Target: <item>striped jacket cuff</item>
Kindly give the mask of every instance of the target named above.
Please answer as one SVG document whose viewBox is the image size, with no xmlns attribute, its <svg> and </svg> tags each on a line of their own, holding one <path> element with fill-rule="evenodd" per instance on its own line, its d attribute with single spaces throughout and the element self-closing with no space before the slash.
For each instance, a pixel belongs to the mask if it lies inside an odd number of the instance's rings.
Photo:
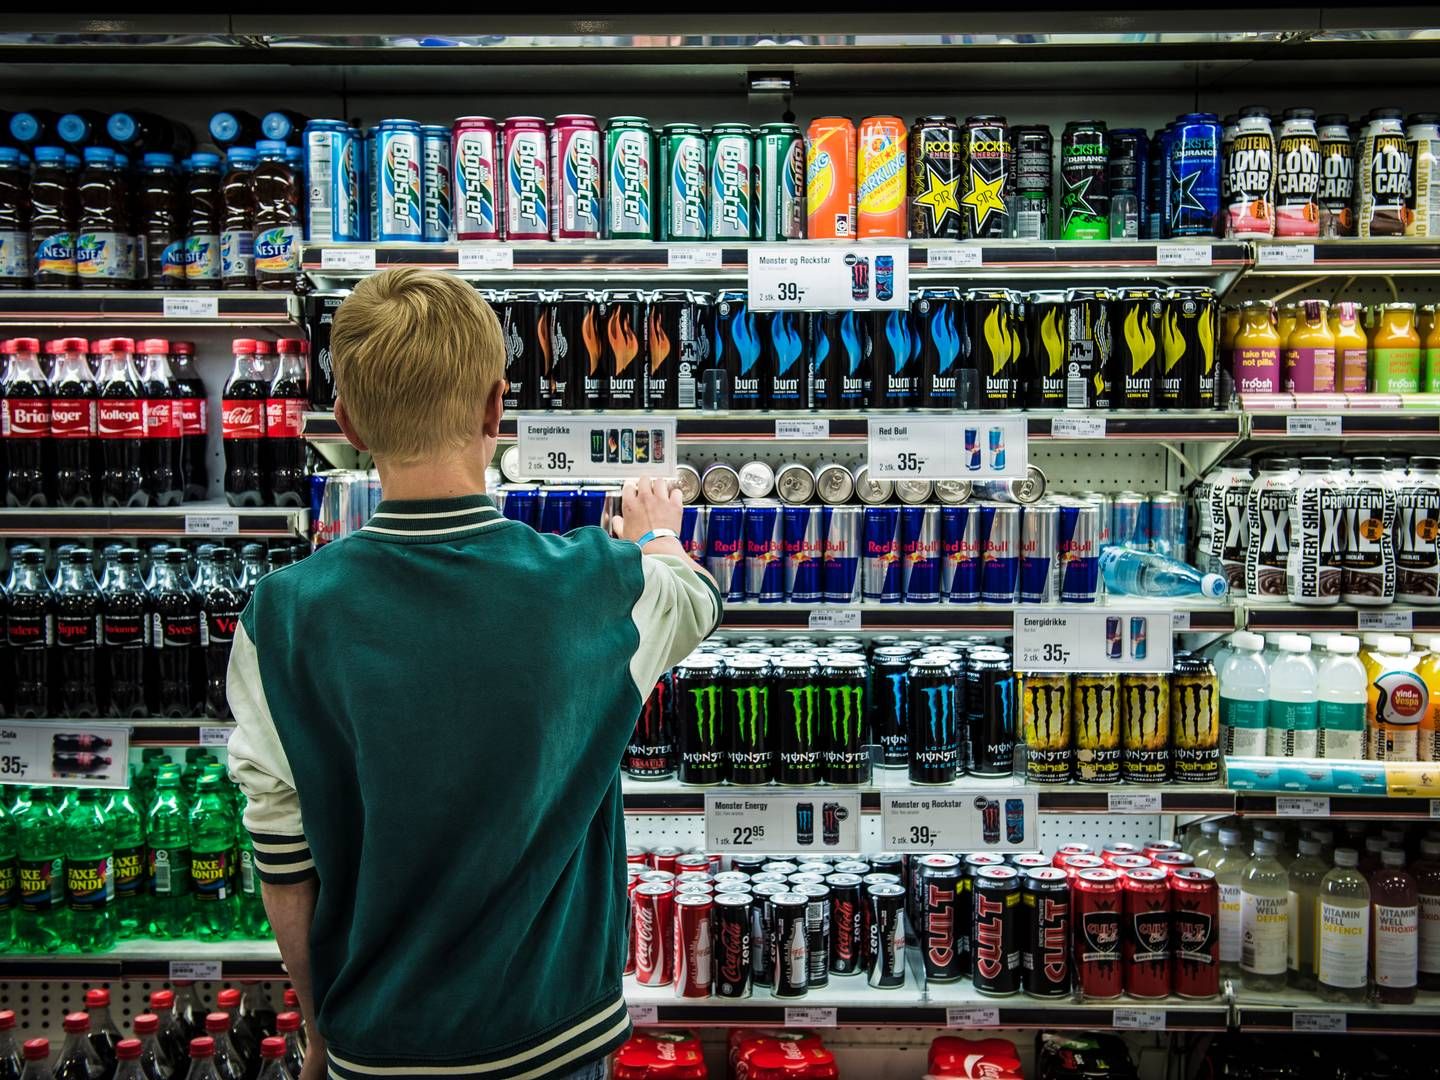
<svg viewBox="0 0 1440 1080">
<path fill-rule="evenodd" d="M 254 855 L 254 866 L 262 881 L 278 884 L 289 884 L 303 881 L 316 876 L 314 861 L 308 844 L 303 835 L 286 835 L 250 832 Z"/>
</svg>

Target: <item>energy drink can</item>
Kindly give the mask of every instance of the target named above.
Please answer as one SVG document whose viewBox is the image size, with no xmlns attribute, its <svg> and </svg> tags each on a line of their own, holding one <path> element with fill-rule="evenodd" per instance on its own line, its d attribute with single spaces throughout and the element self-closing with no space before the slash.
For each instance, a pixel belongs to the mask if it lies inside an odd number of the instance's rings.
<svg viewBox="0 0 1440 1080">
<path fill-rule="evenodd" d="M 980 601 L 983 552 L 981 533 L 981 508 L 977 505 L 941 506 L 941 542 L 942 546 L 941 589 L 946 600 L 953 604 L 974 604 Z"/>
<path fill-rule="evenodd" d="M 1015 195 L 1015 163 L 1008 125 L 1002 116 L 982 115 L 967 118 L 962 137 L 965 163 L 961 202 L 965 208 L 965 234 L 966 238 L 995 239 L 1010 235 L 1009 206 Z"/>
<path fill-rule="evenodd" d="M 1075 748 L 1075 777 L 1080 783 L 1109 784 L 1120 779 L 1121 751 L 1119 676 L 1115 674 L 1077 674 L 1072 679 L 1070 696 L 1071 722 Z"/>
<path fill-rule="evenodd" d="M 1067 123 L 1061 137 L 1060 158 L 1061 185 L 1059 238 L 1065 240 L 1109 240 L 1109 205 L 1108 172 L 1109 142 L 1105 123 L 1100 121 L 1072 121 Z"/>
<path fill-rule="evenodd" d="M 728 736 L 723 724 L 722 679 L 725 666 L 719 656 L 693 654 L 676 666 L 672 683 L 675 702 L 675 730 L 678 744 L 679 780 L 684 783 L 708 785 L 721 782 L 728 774 Z"/>
<path fill-rule="evenodd" d="M 550 306 L 545 293 L 531 290 L 512 290 L 503 294 L 496 303 L 507 349 L 505 407 L 514 411 L 540 408 L 540 385 L 542 374 L 548 367 L 551 346 L 549 321 Z"/>
<path fill-rule="evenodd" d="M 375 238 L 380 241 L 420 241 L 423 237 L 422 154 L 421 125 L 410 120 L 384 120 L 374 130 L 378 227 Z"/>
<path fill-rule="evenodd" d="M 918 942 L 927 982 L 943 983 L 959 981 L 967 971 L 969 958 L 960 951 L 957 904 L 960 897 L 960 882 L 964 876 L 957 856 L 946 854 L 935 854 L 922 857 L 912 871 L 915 890 L 918 895 Z"/>
<path fill-rule="evenodd" d="M 498 125 L 491 117 L 470 116 L 456 119 L 451 130 L 451 152 L 454 175 L 453 180 L 455 235 L 457 240 L 498 240 L 501 235 L 504 185 L 500 181 L 501 150 Z"/>
<path fill-rule="evenodd" d="M 1058 998 L 1068 996 L 1071 990 L 1072 975 L 1070 964 L 1071 938 L 1071 889 L 1069 877 L 1063 870 L 1046 865 L 1023 870 L 1022 916 L 1024 927 L 1022 934 L 1022 986 L 1028 996 L 1043 998 Z"/>
<path fill-rule="evenodd" d="M 744 507 L 733 505 L 711 505 L 709 509 L 705 553 L 705 566 L 717 582 L 723 599 L 727 602 L 743 601 L 746 597 L 746 580 Z"/>
<path fill-rule="evenodd" d="M 1329 238 L 1355 236 L 1355 148 L 1347 117 L 1343 114 L 1327 114 L 1318 117 L 1318 136 L 1321 161 L 1320 185 L 1318 195 L 1320 236 Z"/>
<path fill-rule="evenodd" d="M 967 772 L 982 777 L 1010 777 L 1013 771 L 1017 711 L 1016 679 L 1009 653 L 999 649 L 982 648 L 974 651 L 966 668 L 964 701 L 966 717 L 966 730 L 961 742 L 969 748 L 965 756 Z"/>
<path fill-rule="evenodd" d="M 305 126 L 303 138 L 305 153 L 305 174 L 308 192 L 306 222 L 308 239 L 319 242 L 344 242 L 360 240 L 360 205 L 357 158 L 360 148 L 349 127 L 339 120 L 313 120 Z"/>
<path fill-rule="evenodd" d="M 645 348 L 647 339 L 645 331 L 647 295 L 637 290 L 608 290 L 604 295 L 602 310 L 602 363 L 607 379 L 607 408 L 629 410 L 643 408 L 645 403 L 645 374 L 649 361 Z"/>
<path fill-rule="evenodd" d="M 670 410 L 695 408 L 697 404 L 696 377 L 711 348 L 711 308 L 703 295 L 682 289 L 666 289 L 653 292 L 649 298 L 647 329 L 649 362 L 646 380 L 645 401 L 649 408 Z"/>
<path fill-rule="evenodd" d="M 909 706 L 908 711 L 909 778 L 912 783 L 926 785 L 941 785 L 953 782 L 960 767 L 956 675 L 949 661 L 938 656 L 920 656 L 910 662 L 908 673 Z"/>
<path fill-rule="evenodd" d="M 1250 106 L 1242 109 L 1227 161 L 1226 235 L 1234 238 L 1271 237 L 1275 231 L 1275 141 L 1268 110 L 1258 106 Z"/>
<path fill-rule="evenodd" d="M 1120 685 L 1122 720 L 1122 744 L 1121 777 L 1126 783 L 1165 783 L 1170 777 L 1170 735 L 1169 678 L 1163 674 L 1127 672 L 1121 676 Z"/>
<path fill-rule="evenodd" d="M 727 289 L 717 293 L 715 312 L 716 365 L 728 389 L 729 408 L 739 410 L 757 410 L 765 407 L 761 374 L 762 345 L 759 320 L 749 306 L 747 290 Z"/>
<path fill-rule="evenodd" d="M 603 191 L 603 151 L 598 125 L 593 115 L 565 114 L 556 117 L 550 131 L 551 239 L 593 239 L 601 236 Z"/>
<path fill-rule="evenodd" d="M 963 215 L 957 192 L 964 175 L 964 152 L 960 130 L 953 116 L 929 115 L 917 119 L 911 127 L 909 138 L 911 161 L 909 181 L 910 211 L 910 234 L 913 239 L 958 239 L 963 237 Z"/>
<path fill-rule="evenodd" d="M 1074 939 L 1072 957 L 1076 967 L 1076 981 L 1081 995 L 1088 999 L 1105 1000 L 1120 997 L 1123 985 L 1121 947 L 1123 912 L 1123 891 L 1121 873 L 1110 868 L 1085 869 L 1072 878 L 1072 899 Z"/>
<path fill-rule="evenodd" d="M 809 403 L 809 368 L 807 360 L 810 350 L 805 336 L 809 327 L 809 320 L 801 313 L 789 311 L 775 311 L 760 314 L 762 354 L 761 361 L 761 393 L 764 407 L 783 410 L 798 410 L 807 408 Z"/>
<path fill-rule="evenodd" d="M 709 506 L 686 505 L 682 511 L 682 522 L 679 539 L 687 554 L 695 562 L 702 563 L 704 559 L 709 510 Z M 590 522 L 577 522 L 577 524 L 599 524 L 599 520 Z M 586 491 L 595 489 L 582 489 L 582 494 Z"/>
<path fill-rule="evenodd" d="M 971 289 L 964 293 L 968 348 L 959 371 L 960 389 L 973 382 L 974 396 L 962 397 L 957 393 L 957 400 L 962 408 L 1005 409 L 1013 407 L 1017 400 L 1017 379 L 1023 347 L 1023 325 L 1014 317 L 1015 297 L 1008 289 Z"/>
<path fill-rule="evenodd" d="M 782 510 L 785 595 L 791 603 L 819 604 L 823 599 L 822 576 L 823 559 L 822 510 L 818 507 L 786 505 Z"/>
<path fill-rule="evenodd" d="M 765 241 L 779 241 L 805 238 L 805 144 L 799 128 L 791 123 L 771 123 L 760 126 L 755 136 L 755 205 L 758 216 L 758 230 L 754 238 Z"/>
<path fill-rule="evenodd" d="M 982 554 L 980 597 L 984 603 L 1011 604 L 1015 602 L 1018 583 L 1021 509 L 1017 506 L 1007 505 L 981 504 L 979 508 L 980 514 L 979 526 Z"/>
<path fill-rule="evenodd" d="M 851 654 L 836 654 L 822 662 L 820 673 L 820 718 L 825 782 L 832 784 L 855 784 L 868 782 L 870 769 L 870 734 L 865 703 L 868 669 L 863 656 Z"/>
<path fill-rule="evenodd" d="M 1014 218 L 1014 236 L 1019 239 L 1041 240 L 1050 239 L 1053 196 L 1053 137 L 1047 125 L 1015 127 L 1012 131 L 1016 160 L 1016 184 Z"/>
<path fill-rule="evenodd" d="M 816 117 L 808 126 L 806 136 L 806 182 L 807 238 L 812 239 L 850 239 L 856 235 L 856 217 L 857 135 L 855 125 L 847 117 Z"/>
<path fill-rule="evenodd" d="M 1190 113 L 1179 118 L 1164 145 L 1162 157 L 1166 164 L 1165 181 L 1169 187 L 1169 199 L 1163 211 L 1168 220 L 1168 237 L 1215 236 L 1220 220 L 1220 195 L 1222 148 L 1222 127 L 1214 113 Z"/>
<path fill-rule="evenodd" d="M 1170 680 L 1170 721 L 1174 780 L 1186 783 L 1213 783 L 1218 780 L 1220 753 L 1219 690 L 1215 671 L 1207 659 L 1187 652 L 1175 654 Z"/>
<path fill-rule="evenodd" d="M 873 375 L 871 405 L 876 408 L 912 408 L 917 402 L 918 358 L 909 312 L 905 310 L 877 310 L 872 312 L 868 336 L 872 346 L 871 360 Z"/>
<path fill-rule="evenodd" d="M 1125 491 L 1115 495 L 1112 502 L 1111 521 L 1111 540 L 1114 545 L 1139 550 L 1148 550 L 1150 538 L 1149 527 L 1148 500 L 1146 496 L 1138 492 Z"/>
<path fill-rule="evenodd" d="M 1030 293 L 1025 324 L 1027 346 L 1022 353 L 1024 364 L 1018 375 L 1020 403 L 1031 408 L 1054 409 L 1064 408 L 1066 403 L 1066 317 L 1065 292 L 1057 290 Z"/>
<path fill-rule="evenodd" d="M 755 498 L 745 500 L 744 515 L 746 578 L 746 600 L 768 603 L 777 603 L 785 600 L 785 577 L 783 555 L 783 536 L 780 504 L 776 500 Z"/>
<path fill-rule="evenodd" d="M 777 721 L 775 779 L 782 784 L 797 786 L 811 785 L 820 782 L 822 767 L 822 742 L 819 724 L 819 667 L 812 658 L 798 654 L 781 657 L 774 667 L 772 685 L 776 698 Z"/>
<path fill-rule="evenodd" d="M 1175 287 L 1165 293 L 1162 320 L 1165 356 L 1158 403 L 1165 408 L 1211 409 L 1215 407 L 1217 378 L 1216 343 L 1218 333 L 1218 299 L 1213 289 L 1202 287 Z"/>
<path fill-rule="evenodd" d="M 973 917 L 971 934 L 972 978 L 975 991 L 988 996 L 1009 996 L 1019 992 L 1021 976 L 1021 880 L 1017 869 L 1009 866 L 987 866 L 977 870 L 972 883 Z"/>
<path fill-rule="evenodd" d="M 1124 917 L 1122 949 L 1124 964 L 1123 987 L 1129 996 L 1142 1000 L 1168 997 L 1170 992 L 1171 916 L 1170 892 L 1165 871 L 1153 868 L 1142 868 L 1126 871 L 1122 880 Z"/>
<path fill-rule="evenodd" d="M 751 239 L 754 222 L 754 190 L 755 168 L 753 134 L 748 125 L 732 123 L 714 125 L 707 140 L 708 155 L 710 163 L 708 220 L 710 239 Z"/>
<path fill-rule="evenodd" d="M 590 290 L 566 289 L 551 293 L 549 328 L 552 378 L 547 389 L 549 396 L 548 407 L 558 409 L 601 409 L 608 405 L 609 382 L 603 345 L 602 309 L 596 294 Z"/>
<path fill-rule="evenodd" d="M 962 349 L 963 313 L 960 289 L 943 287 L 919 289 L 912 306 L 912 326 L 916 335 L 919 354 L 919 380 L 918 405 L 922 408 L 955 408 L 958 402 L 971 400 L 974 387 L 960 388 L 959 357 Z"/>
<path fill-rule="evenodd" d="M 857 410 L 866 408 L 871 399 L 872 383 L 866 321 L 853 310 L 815 312 L 810 315 L 810 356 L 813 406 L 818 409 L 841 410 Z"/>
<path fill-rule="evenodd" d="M 668 242 L 705 239 L 708 234 L 708 149 L 703 131 L 695 124 L 680 123 L 666 125 L 661 129 L 658 190 L 661 200 L 661 217 L 659 225 L 662 239 Z"/>
<path fill-rule="evenodd" d="M 730 738 L 729 759 L 729 781 L 738 785 L 754 785 L 768 783 L 774 776 L 774 747 L 769 734 L 770 685 L 774 675 L 769 663 L 763 656 L 746 654 L 730 658 L 724 678 L 724 726 Z"/>
<path fill-rule="evenodd" d="M 822 581 L 824 602 L 846 604 L 858 601 L 861 597 L 862 508 L 855 506 L 831 506 L 822 508 L 823 552 Z"/>
<path fill-rule="evenodd" d="M 902 596 L 905 603 L 938 603 L 940 592 L 940 507 L 933 506 L 907 506 L 900 508 L 902 545 Z"/>
<path fill-rule="evenodd" d="M 505 185 L 503 203 L 506 240 L 549 240 L 551 224 L 549 153 L 546 122 L 540 117 L 508 117 L 502 124 Z"/>
<path fill-rule="evenodd" d="M 1172 904 L 1173 991 L 1180 998 L 1213 998 L 1220 994 L 1220 966 L 1218 929 L 1220 920 L 1219 891 L 1213 871 L 1195 868 L 1180 868 L 1171 873 L 1170 882 Z"/>
<path fill-rule="evenodd" d="M 1186 507 L 1184 497 L 1175 492 L 1161 492 L 1150 496 L 1149 518 L 1150 550 L 1170 558 L 1184 561 L 1186 557 L 1187 541 Z"/>
<path fill-rule="evenodd" d="M 905 238 L 907 234 L 906 196 L 907 176 L 907 130 L 902 119 L 895 116 L 876 116 L 862 120 L 858 135 L 857 171 L 858 235 L 862 238 Z"/>
<path fill-rule="evenodd" d="M 1060 603 L 1094 603 L 1099 595 L 1100 578 L 1099 565 L 1101 507 L 1091 503 L 1066 501 L 1059 506 L 1056 548 L 1056 591 Z"/>
<path fill-rule="evenodd" d="M 1148 215 L 1148 182 L 1149 154 L 1148 137 L 1144 128 L 1115 129 L 1109 133 L 1108 177 L 1111 199 L 1129 195 L 1134 201 L 1139 221 L 1145 221 Z"/>
<path fill-rule="evenodd" d="M 1019 603 L 1051 604 L 1057 601 L 1056 590 L 1057 583 L 1056 562 L 1060 507 L 1049 504 L 1038 504 L 1025 507 L 1021 521 L 1021 536 L 1019 582 Z"/>
<path fill-rule="evenodd" d="M 441 125 L 425 125 L 421 127 L 422 139 L 422 202 L 423 212 L 422 239 L 428 243 L 444 243 L 450 239 L 453 224 L 452 206 L 451 130 Z"/>
<path fill-rule="evenodd" d="M 864 512 L 863 600 L 885 603 L 900 603 L 902 596 L 902 587 L 900 567 L 900 509 L 893 506 L 865 506 Z"/>
<path fill-rule="evenodd" d="M 621 116 L 610 118 L 605 131 L 605 175 L 607 190 L 605 218 L 605 235 L 611 239 L 651 240 L 655 235 L 654 193 L 657 160 L 655 135 L 647 119 L 635 116 Z"/>
<path fill-rule="evenodd" d="M 787 462 L 774 471 L 776 495 L 784 502 L 791 505 L 809 504 L 815 496 L 815 476 L 809 467 L 797 462 Z"/>
<path fill-rule="evenodd" d="M 1284 111 L 1277 143 L 1276 168 L 1276 235 L 1282 237 L 1315 237 L 1319 235 L 1319 220 L 1320 150 L 1314 110 L 1306 108 L 1291 108 Z"/>
<path fill-rule="evenodd" d="M 1381 108 L 1370 113 L 1360 140 L 1357 176 L 1357 235 L 1363 238 L 1403 235 L 1408 203 L 1411 197 L 1412 156 L 1404 131 L 1402 109 Z"/>
<path fill-rule="evenodd" d="M 854 494 L 859 501 L 867 505 L 878 505 L 888 502 L 894 494 L 894 486 L 893 481 L 869 478 L 868 466 L 860 466 L 854 472 Z"/>
<path fill-rule="evenodd" d="M 1025 673 L 1020 678 L 1021 724 L 1026 751 L 1026 781 L 1039 784 L 1061 784 L 1070 782 L 1073 774 L 1074 755 L 1071 732 L 1070 676 L 1064 673 Z"/>
<path fill-rule="evenodd" d="M 912 655 L 908 647 L 882 646 L 875 649 L 872 658 L 872 712 L 875 738 L 881 749 L 881 766 L 891 768 L 905 768 L 909 762 L 909 663 Z"/>
<path fill-rule="evenodd" d="M 1112 304 L 1112 317 L 1119 321 L 1112 331 L 1116 376 L 1115 407 L 1122 409 L 1150 409 L 1156 402 L 1162 322 L 1162 302 L 1160 289 L 1128 286 L 1116 292 Z M 1170 353 L 1168 332 L 1165 339 L 1167 359 Z M 1167 384 L 1172 370 L 1167 366 L 1165 373 Z M 1163 328 L 1169 332 L 1171 324 L 1167 318 Z M 1176 368 L 1176 383 L 1180 382 Z"/>
<path fill-rule="evenodd" d="M 1113 379 L 1113 348 L 1110 312 L 1112 294 L 1106 289 L 1078 288 L 1066 291 L 1066 388 L 1065 405 L 1066 409 L 1109 409 L 1111 402 Z"/>
</svg>

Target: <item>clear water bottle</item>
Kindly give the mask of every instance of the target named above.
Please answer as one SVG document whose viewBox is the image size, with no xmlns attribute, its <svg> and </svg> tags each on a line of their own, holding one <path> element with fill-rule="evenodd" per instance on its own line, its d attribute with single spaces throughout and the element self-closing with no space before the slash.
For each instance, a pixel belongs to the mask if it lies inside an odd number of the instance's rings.
<svg viewBox="0 0 1440 1080">
<path fill-rule="evenodd" d="M 1150 552 L 1113 546 L 1101 550 L 1100 565 L 1107 591 L 1114 594 L 1148 597 L 1173 597 L 1199 595 L 1208 598 L 1221 598 L 1226 595 L 1227 585 L 1223 575 L 1202 572 L 1186 563 Z"/>
</svg>

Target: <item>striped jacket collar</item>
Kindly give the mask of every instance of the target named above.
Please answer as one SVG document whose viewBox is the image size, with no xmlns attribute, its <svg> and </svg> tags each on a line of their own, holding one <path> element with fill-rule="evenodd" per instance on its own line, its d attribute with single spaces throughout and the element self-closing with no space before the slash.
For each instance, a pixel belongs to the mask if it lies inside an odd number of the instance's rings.
<svg viewBox="0 0 1440 1080">
<path fill-rule="evenodd" d="M 427 500 L 383 500 L 365 526 L 356 534 L 371 539 L 404 542 L 422 542 L 450 540 L 504 525 L 508 522 L 486 495 L 473 495 L 447 499 Z"/>
</svg>

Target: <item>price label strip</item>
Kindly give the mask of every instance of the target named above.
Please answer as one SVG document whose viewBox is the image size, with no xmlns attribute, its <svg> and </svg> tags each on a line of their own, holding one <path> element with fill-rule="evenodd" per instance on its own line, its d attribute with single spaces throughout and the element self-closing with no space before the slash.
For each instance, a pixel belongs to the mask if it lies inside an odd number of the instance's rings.
<svg viewBox="0 0 1440 1080">
<path fill-rule="evenodd" d="M 326 248 L 321 251 L 321 271 L 373 271 L 376 267 L 376 257 L 375 250 L 369 247 L 347 248 Z"/>
<path fill-rule="evenodd" d="M 1110 813 L 1121 814 L 1146 814 L 1162 812 L 1162 796 L 1160 792 L 1110 792 L 1107 799 L 1107 808 Z"/>
<path fill-rule="evenodd" d="M 952 1006 L 946 1008 L 946 1027 L 954 1029 L 966 1029 L 990 1027 L 998 1027 L 1000 1023 L 999 1006 Z"/>
<path fill-rule="evenodd" d="M 872 479 L 982 480 L 1026 477 L 1028 464 L 1028 432 L 1025 418 L 999 414 L 975 413 L 962 416 L 904 416 L 893 418 L 871 417 L 868 422 L 867 464 Z"/>
<path fill-rule="evenodd" d="M 963 850 L 1033 850 L 1039 847 L 1036 794 L 1021 789 L 986 791 L 948 791 L 943 794 L 913 794 L 909 792 L 881 792 L 882 849 L 906 852 L 923 852 Z"/>
<path fill-rule="evenodd" d="M 232 512 L 206 512 L 202 513 L 186 513 L 184 519 L 185 534 L 189 535 L 232 536 L 239 534 L 240 524 L 239 514 Z"/>
<path fill-rule="evenodd" d="M 748 286 L 751 308 L 757 311 L 794 310 L 909 310 L 909 257 L 907 245 L 866 244 L 853 246 L 767 245 L 750 247 L 748 255 Z"/>
<path fill-rule="evenodd" d="M 807 626 L 808 630 L 819 630 L 860 629 L 862 624 L 860 609 L 850 607 L 822 607 L 813 610 L 808 614 Z"/>
<path fill-rule="evenodd" d="M 674 477 L 677 471 L 676 418 L 638 414 L 573 418 L 523 415 L 516 420 L 521 475 L 537 480 L 571 480 L 640 477 Z"/>
<path fill-rule="evenodd" d="M 833 1028 L 838 1026 L 838 1010 L 834 1007 L 786 1006 L 784 1010 L 784 1024 L 788 1027 L 815 1028 Z"/>
<path fill-rule="evenodd" d="M 627 1003 L 627 1010 L 630 1020 L 637 1026 L 653 1025 L 658 1023 L 658 1006 L 653 1004 L 643 1004 Z"/>
<path fill-rule="evenodd" d="M 749 793 L 742 790 L 733 792 L 705 792 L 705 828 L 706 850 L 770 854 L 804 852 L 834 854 L 859 852 L 861 799 L 858 791 L 820 789 L 815 791 Z"/>
<path fill-rule="evenodd" d="M 1402 631 L 1407 632 L 1413 629 L 1413 612 L 1409 610 L 1389 611 L 1370 611 L 1362 610 L 1357 613 L 1357 628 L 1362 631 Z"/>
<path fill-rule="evenodd" d="M 507 245 L 464 244 L 460 247 L 457 254 L 457 265 L 459 270 L 512 270 L 514 266 L 514 249 Z"/>
<path fill-rule="evenodd" d="M 6 720 L 0 722 L 0 783 L 12 784 L 121 789 L 129 786 L 128 763 L 130 729 L 123 726 L 88 726 L 82 721 L 41 722 Z"/>
<path fill-rule="evenodd" d="M 199 742 L 201 746 L 228 746 L 229 737 L 234 730 L 234 726 L 228 727 L 209 726 L 199 728 Z"/>
<path fill-rule="evenodd" d="M 672 269 L 719 269 L 722 265 L 722 247 L 710 245 L 684 245 L 669 247 L 667 253 L 667 266 Z"/>
<path fill-rule="evenodd" d="M 213 960 L 171 960 L 169 964 L 169 977 L 171 981 L 179 980 L 200 981 L 214 981 L 222 978 L 222 962 Z"/>
<path fill-rule="evenodd" d="M 1212 249 L 1210 244 L 1161 244 L 1156 247 L 1156 266 L 1212 266 Z"/>
<path fill-rule="evenodd" d="M 1118 1030 L 1135 1030 L 1164 1031 L 1166 1027 L 1166 1012 L 1162 1009 L 1117 1008 L 1112 1010 L 1112 1026 Z"/>
<path fill-rule="evenodd" d="M 1335 1033 L 1344 1033 L 1347 1028 L 1347 1019 L 1344 1013 L 1297 1012 L 1292 1013 L 1292 1030 L 1296 1032 Z"/>
<path fill-rule="evenodd" d="M 1330 816 L 1330 798 L 1326 796 L 1278 796 L 1275 801 L 1276 807 L 1276 815 L 1280 817 L 1299 817 L 1306 818 Z"/>
<path fill-rule="evenodd" d="M 775 420 L 775 439 L 780 440 L 828 440 L 830 435 L 830 422 L 828 418 L 809 418 L 805 419 Z"/>
<path fill-rule="evenodd" d="M 1258 244 L 1256 252 L 1256 262 L 1258 266 L 1306 266 L 1313 265 L 1315 261 L 1315 244 Z"/>
<path fill-rule="evenodd" d="M 177 296 L 165 295 L 162 301 L 162 314 L 165 319 L 218 319 L 218 297 L 198 295 L 188 296 Z"/>
<path fill-rule="evenodd" d="M 1168 673 L 1172 666 L 1173 636 L 1173 613 L 1167 609 L 1102 609 L 1078 611 L 1073 608 L 1036 608 L 1016 611 L 1014 623 L 1015 670 L 1038 672 L 1135 672 Z"/>
<path fill-rule="evenodd" d="M 1339 415 L 1287 415 L 1285 435 L 1307 437 L 1340 436 L 1343 432 L 1343 417 Z"/>
</svg>

